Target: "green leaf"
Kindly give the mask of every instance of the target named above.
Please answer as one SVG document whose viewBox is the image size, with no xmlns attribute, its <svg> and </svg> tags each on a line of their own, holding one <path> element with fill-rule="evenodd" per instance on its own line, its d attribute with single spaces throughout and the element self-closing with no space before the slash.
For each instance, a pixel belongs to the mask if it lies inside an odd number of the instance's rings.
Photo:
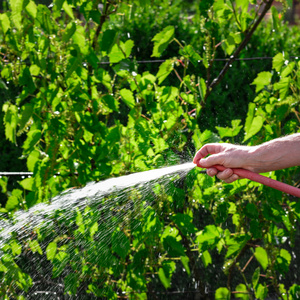
<svg viewBox="0 0 300 300">
<path fill-rule="evenodd" d="M 171 218 L 177 226 L 180 231 L 186 236 L 189 236 L 194 233 L 198 231 L 197 229 L 192 222 L 192 218 L 189 215 L 178 213 Z"/>
<path fill-rule="evenodd" d="M 26 178 L 19 182 L 20 185 L 26 190 L 32 191 L 35 189 L 33 188 L 34 182 L 34 178 L 32 177 L 28 178 Z"/>
<path fill-rule="evenodd" d="M 170 257 L 176 257 L 185 256 L 185 249 L 180 242 L 179 242 L 172 236 L 168 236 L 164 238 L 163 243 L 165 249 Z"/>
<path fill-rule="evenodd" d="M 268 294 L 268 288 L 265 286 L 261 284 L 259 284 L 257 288 L 256 290 L 255 288 L 255 294 L 256 298 L 262 300 L 266 299 L 266 298 Z"/>
<path fill-rule="evenodd" d="M 50 243 L 49 243 L 46 249 L 46 251 L 47 259 L 51 261 L 53 260 L 56 254 L 57 250 L 57 244 L 56 242 L 52 242 Z"/>
<path fill-rule="evenodd" d="M 197 234 L 196 242 L 199 244 L 199 251 L 204 251 L 208 249 L 212 249 L 216 246 L 219 241 L 221 237 L 220 234 L 221 236 L 222 229 L 213 225 L 207 225 L 204 229 L 198 233 Z"/>
<path fill-rule="evenodd" d="M 210 254 L 208 250 L 204 251 L 204 252 L 199 255 L 201 255 L 201 259 L 205 267 L 205 268 L 210 264 L 212 263 L 212 259 Z"/>
<path fill-rule="evenodd" d="M 63 5 L 62 6 L 62 7 L 64 10 L 68 15 L 71 19 L 74 19 L 74 16 L 72 8 L 68 3 L 67 1 L 64 1 Z"/>
<path fill-rule="evenodd" d="M 200 59 L 201 60 L 202 60 L 201 56 L 197 53 L 191 45 L 187 45 L 182 49 L 180 49 L 180 54 L 189 59 L 194 66 L 197 67 L 198 67 Z"/>
<path fill-rule="evenodd" d="M 26 68 L 22 69 L 24 70 L 20 73 L 19 80 L 19 84 L 24 86 L 24 89 L 29 91 L 27 92 L 29 93 L 33 93 L 35 90 L 36 89 L 35 84 L 33 80 L 31 75 L 30 70 L 27 66 Z"/>
<path fill-rule="evenodd" d="M 7 191 L 7 189 L 8 177 L 1 177 L 0 180 L 0 185 L 2 189 L 2 193 L 4 193 L 4 195 Z"/>
<path fill-rule="evenodd" d="M 288 263 L 289 265 L 290 263 L 292 258 L 290 253 L 285 249 L 281 249 L 280 252 L 280 256 L 285 259 Z"/>
<path fill-rule="evenodd" d="M 164 261 L 162 264 L 162 268 L 159 269 L 158 274 L 159 277 L 162 283 L 166 289 L 171 287 L 171 280 L 172 276 L 176 269 L 176 265 L 175 262 L 171 261 Z"/>
<path fill-rule="evenodd" d="M 113 45 L 114 45 L 117 32 L 115 30 L 109 29 L 105 31 L 104 32 L 102 38 L 100 42 L 100 47 L 101 51 L 108 53 L 111 51 Z"/>
<path fill-rule="evenodd" d="M 300 285 L 294 284 L 290 287 L 289 292 L 290 297 L 289 300 L 298 299 L 300 299 Z"/>
<path fill-rule="evenodd" d="M 277 55 L 273 57 L 272 64 L 273 69 L 275 69 L 278 73 L 281 69 L 281 68 L 284 64 L 285 58 L 284 60 L 284 55 L 282 53 L 278 53 Z"/>
<path fill-rule="evenodd" d="M 20 201 L 19 201 L 20 199 L 18 198 L 20 198 L 16 191 L 20 191 L 22 195 L 22 191 L 18 190 L 13 190 L 13 192 L 11 196 L 9 197 L 7 203 L 6 201 L 5 209 L 9 211 L 11 211 L 15 209 L 17 207 L 18 207 Z"/>
<path fill-rule="evenodd" d="M 116 112 L 120 111 L 119 110 L 119 104 L 116 98 L 110 95 L 106 95 L 102 97 L 103 102 L 108 106 L 108 108 Z"/>
<path fill-rule="evenodd" d="M 227 40 L 226 38 L 223 44 L 222 42 L 222 46 L 225 51 L 228 55 L 231 55 L 235 49 L 236 45 L 235 40 L 235 35 L 232 33 L 230 33 L 228 37 L 227 36 Z"/>
<path fill-rule="evenodd" d="M 25 141 L 23 145 L 24 150 L 26 150 L 26 152 L 31 152 L 36 144 L 40 141 L 41 137 L 41 131 L 36 129 L 37 130 L 30 130 Z"/>
<path fill-rule="evenodd" d="M 120 90 L 120 94 L 123 101 L 131 110 L 135 105 L 135 101 L 132 91 L 124 88 L 125 89 Z"/>
<path fill-rule="evenodd" d="M 57 10 L 60 11 L 61 10 L 63 5 L 65 1 L 66 0 L 55 0 L 53 1 L 55 5 Z"/>
<path fill-rule="evenodd" d="M 132 49 L 134 46 L 134 41 L 130 40 L 128 40 L 123 44 L 120 46 L 122 47 L 124 54 L 125 52 L 125 57 L 128 58 L 130 56 Z"/>
<path fill-rule="evenodd" d="M 68 263 L 69 261 L 70 255 L 67 253 L 63 251 L 61 251 L 56 254 L 54 259 L 53 262 L 53 276 L 54 278 L 59 277 Z"/>
<path fill-rule="evenodd" d="M 8 90 L 8 88 L 4 81 L 0 79 L 0 89 L 3 89 Z"/>
<path fill-rule="evenodd" d="M 188 275 L 190 275 L 189 261 L 189 257 L 187 256 L 181 256 L 181 261 L 183 265 L 183 266 L 185 269 Z"/>
<path fill-rule="evenodd" d="M 10 24 L 10 20 L 7 14 L 8 13 L 4 13 L 0 14 L 0 23 L 4 34 L 6 34 L 8 30 L 9 29 L 11 28 Z"/>
<path fill-rule="evenodd" d="M 216 130 L 217 129 L 219 134 L 221 138 L 221 139 L 225 137 L 233 137 L 239 134 L 239 133 L 243 126 L 241 124 L 240 126 L 241 120 L 232 120 L 231 122 L 232 128 L 226 127 L 227 128 L 221 127 L 216 126 Z"/>
<path fill-rule="evenodd" d="M 11 8 L 12 12 L 11 17 L 17 29 L 19 30 L 21 29 L 22 17 L 23 2 L 23 0 L 11 0 L 10 3 Z"/>
<path fill-rule="evenodd" d="M 31 151 L 27 159 L 27 166 L 28 170 L 32 172 L 34 171 L 34 167 L 37 161 L 39 161 L 40 157 L 40 152 L 38 150 L 34 150 L 32 151 Z"/>
<path fill-rule="evenodd" d="M 163 268 L 160 268 L 158 272 L 158 275 L 160 280 L 165 288 L 167 289 L 171 287 L 171 278 L 168 278 L 165 273 Z"/>
<path fill-rule="evenodd" d="M 69 60 L 69 64 L 67 69 L 67 73 L 65 77 L 68 79 L 72 74 L 73 72 L 77 70 L 77 69 L 80 65 L 81 61 L 81 57 L 80 59 L 77 55 L 76 57 L 71 57 Z"/>
<path fill-rule="evenodd" d="M 26 104 L 22 106 L 22 109 L 21 118 L 19 122 L 19 131 L 22 131 L 29 121 L 33 113 L 33 105 L 30 103 L 26 103 Z"/>
<path fill-rule="evenodd" d="M 29 243 L 29 247 L 30 247 L 32 252 L 34 253 L 37 252 L 41 255 L 43 254 L 42 250 L 37 240 L 30 240 Z"/>
<path fill-rule="evenodd" d="M 248 216 L 248 217 L 253 219 L 257 219 L 259 215 L 259 213 L 255 204 L 251 203 L 248 203 L 246 206 L 246 216 Z"/>
<path fill-rule="evenodd" d="M 231 296 L 230 297 L 230 292 L 227 288 L 223 287 L 219 288 L 218 288 L 215 293 L 215 300 L 230 300 Z"/>
<path fill-rule="evenodd" d="M 253 82 L 251 83 L 254 85 L 256 85 L 256 93 L 263 89 L 264 87 L 269 85 L 271 82 L 272 77 L 272 73 L 268 72 L 260 72 Z"/>
<path fill-rule="evenodd" d="M 122 258 L 125 259 L 130 249 L 130 243 L 124 232 L 120 231 L 115 231 L 112 236 L 112 250 L 116 253 Z"/>
<path fill-rule="evenodd" d="M 264 120 L 262 116 L 257 116 L 255 117 L 254 117 L 251 123 L 249 130 L 245 130 L 246 134 L 244 138 L 243 142 L 247 141 L 249 139 L 261 130 L 262 126 L 263 126 Z"/>
<path fill-rule="evenodd" d="M 290 86 L 290 81 L 291 81 L 290 77 L 282 77 L 278 83 L 277 81 L 274 85 L 274 89 L 275 91 L 279 90 L 279 95 L 281 100 L 284 100 L 286 97 L 288 93 Z"/>
<path fill-rule="evenodd" d="M 281 73 L 281 76 L 282 78 L 287 76 L 291 74 L 294 69 L 295 65 L 295 62 L 292 62 L 288 64 Z"/>
<path fill-rule="evenodd" d="M 265 249 L 261 247 L 257 247 L 254 254 L 257 260 L 261 265 L 264 270 L 266 270 L 266 269 L 268 265 L 268 257 L 267 253 Z"/>
<path fill-rule="evenodd" d="M 20 255 L 22 251 L 22 246 L 15 241 L 13 241 L 10 243 L 11 251 L 12 249 L 12 253 L 15 257 L 15 255 Z"/>
<path fill-rule="evenodd" d="M 98 230 L 98 222 L 94 222 L 94 223 L 90 228 L 90 235 L 92 239 L 93 237 Z"/>
<path fill-rule="evenodd" d="M 260 267 L 257 267 L 252 276 L 252 284 L 254 289 L 256 289 L 257 288 L 260 276 Z"/>
<path fill-rule="evenodd" d="M 201 99 L 203 102 L 205 99 L 205 97 L 207 90 L 206 84 L 204 78 L 199 78 L 198 76 L 198 86 Z"/>
<path fill-rule="evenodd" d="M 12 142 L 12 143 L 16 144 L 16 130 L 18 122 L 18 108 L 14 105 L 6 103 L 5 103 L 2 108 L 5 113 L 4 119 L 5 127 L 5 134 L 6 138 Z"/>
<path fill-rule="evenodd" d="M 70 295 L 75 295 L 80 282 L 79 279 L 80 274 L 76 273 L 69 273 L 64 279 L 64 284 L 65 292 L 72 294 Z"/>
<path fill-rule="evenodd" d="M 125 57 L 125 56 L 122 50 L 124 50 L 121 48 L 120 50 L 120 46 L 118 44 L 114 44 L 109 54 L 108 53 L 110 63 L 117 63 L 124 59 Z"/>
<path fill-rule="evenodd" d="M 175 29 L 173 26 L 167 26 L 167 27 L 163 29 L 160 33 L 156 34 L 152 40 L 154 42 L 154 46 L 153 50 L 152 57 L 160 57 L 165 49 L 166 49 L 169 43 L 173 40 Z"/>
<path fill-rule="evenodd" d="M 81 53 L 86 54 L 87 54 L 88 49 L 86 41 L 84 27 L 82 26 L 78 26 L 76 29 L 76 30 L 72 37 L 74 43 L 78 45 L 80 49 Z"/>
<path fill-rule="evenodd" d="M 248 292 L 245 284 L 240 284 L 236 287 L 236 291 L 241 293 L 235 293 L 235 298 L 246 300 L 249 300 L 250 299 L 249 294 Z"/>
<path fill-rule="evenodd" d="M 34 1 L 30 1 L 26 7 L 26 9 L 25 7 L 27 13 L 29 14 L 32 19 L 36 19 L 37 11 L 37 7 Z"/>
<path fill-rule="evenodd" d="M 158 80 L 158 83 L 161 84 L 173 70 L 174 66 L 174 61 L 170 59 L 168 60 L 167 60 L 160 65 L 159 70 L 156 76 Z"/>
<path fill-rule="evenodd" d="M 240 237 L 230 239 L 227 243 L 228 249 L 225 257 L 227 258 L 233 255 L 236 255 L 241 251 L 248 241 L 250 237 L 247 235 L 243 235 L 245 236 L 238 236 Z"/>
<path fill-rule="evenodd" d="M 68 42 L 71 38 L 75 32 L 76 30 L 76 23 L 74 22 L 72 22 L 68 24 L 66 28 L 62 37 L 62 41 L 64 42 Z"/>
</svg>

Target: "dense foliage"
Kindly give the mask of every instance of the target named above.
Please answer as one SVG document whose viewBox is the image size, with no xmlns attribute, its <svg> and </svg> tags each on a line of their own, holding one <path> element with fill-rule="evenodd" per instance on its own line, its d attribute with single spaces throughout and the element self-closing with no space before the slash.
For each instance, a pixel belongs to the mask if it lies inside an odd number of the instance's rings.
<svg viewBox="0 0 300 300">
<path fill-rule="evenodd" d="M 72 187 L 81 187 L 90 182 L 180 163 L 191 159 L 196 149 L 211 141 L 236 142 L 255 145 L 279 136 L 299 132 L 299 101 L 300 73 L 297 55 L 300 36 L 299 29 L 285 26 L 275 7 L 270 8 L 271 20 L 262 21 L 258 12 L 271 3 L 242 0 L 232 1 L 180 1 L 56 0 L 48 6 L 29 0 L 11 0 L 0 15 L 1 61 L 0 93 L 3 100 L 5 135 L 12 145 L 2 145 L 22 157 L 14 166 L 33 172 L 33 176 L 22 180 L 11 187 L 5 177 L 0 179 L 3 194 L 1 212 L 1 221 L 5 230 L 23 216 L 21 210 L 36 209 L 33 218 L 38 218 L 39 203 L 55 203 L 54 197 Z M 2 299 L 17 299 L 49 297 L 106 298 L 155 299 L 163 295 L 163 299 L 183 293 L 190 297 L 225 299 L 266 299 L 270 294 L 282 299 L 296 299 L 300 297 L 300 287 L 297 283 L 297 247 L 300 207 L 295 198 L 243 179 L 232 184 L 224 184 L 194 169 L 182 180 L 172 180 L 103 196 L 96 200 L 82 199 L 82 204 L 72 208 L 61 206 L 32 229 L 28 218 L 28 230 L 10 232 L 12 238 L 3 240 L 0 255 L 0 294 Z M 294 185 L 299 181 L 299 169 L 291 168 L 266 175 Z M 248 62 L 235 59 L 256 56 L 273 56 L 271 61 Z M 161 63 L 138 63 L 150 59 L 164 59 Z M 225 64 L 224 78 L 220 75 Z M 69 201 L 77 194 L 70 193 Z"/>
</svg>

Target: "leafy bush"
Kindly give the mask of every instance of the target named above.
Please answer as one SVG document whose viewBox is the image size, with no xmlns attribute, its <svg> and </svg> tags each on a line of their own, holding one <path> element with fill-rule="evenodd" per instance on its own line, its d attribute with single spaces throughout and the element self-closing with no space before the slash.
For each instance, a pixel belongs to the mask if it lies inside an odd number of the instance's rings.
<svg viewBox="0 0 300 300">
<path fill-rule="evenodd" d="M 7 100 L 3 105 L 5 134 L 10 143 L 21 145 L 27 168 L 34 175 L 19 182 L 19 187 L 7 191 L 6 180 L 2 178 L 0 183 L 8 198 L 1 208 L 3 225 L 0 270 L 1 281 L 0 294 L 3 299 L 41 296 L 38 292 L 45 291 L 45 298 L 65 295 L 89 299 L 93 297 L 113 299 L 120 297 L 134 299 L 154 298 L 166 290 L 171 293 L 187 291 L 211 298 L 214 293 L 216 299 L 230 299 L 231 295 L 243 299 L 264 299 L 269 295 L 275 294 L 282 299 L 294 299 L 299 296 L 299 286 L 289 272 L 297 258 L 293 253 L 298 235 L 299 204 L 293 198 L 244 179 L 232 184 L 223 184 L 193 169 L 184 181 L 171 177 L 165 181 L 108 193 L 86 194 L 99 186 L 90 182 L 180 163 L 191 159 L 195 149 L 210 141 L 235 141 L 255 145 L 281 135 L 299 131 L 298 63 L 282 53 L 281 49 L 290 49 L 290 55 L 296 55 L 299 36 L 298 29 L 282 25 L 276 10 L 272 8 L 272 20 L 257 29 L 245 49 L 235 52 L 259 21 L 257 10 L 248 11 L 249 1 L 237 1 L 234 6 L 230 1 L 196 1 L 186 10 L 182 9 L 184 1 L 176 1 L 170 6 L 168 1 L 56 1 L 49 7 L 30 1 L 11 1 L 10 9 L 0 15 L 0 35 L 5 43 L 1 44 L 1 92 Z M 260 74 L 244 61 L 235 61 L 237 54 L 243 57 L 266 55 L 274 56 L 271 66 L 266 66 L 264 61 L 257 65 Z M 269 173 L 273 177 L 294 185 L 300 175 L 296 168 Z M 222 65 L 215 58 L 228 58 L 228 72 L 220 85 L 216 86 Z M 135 61 L 151 57 L 167 59 L 159 65 L 142 65 Z M 86 186 L 82 191 L 68 188 Z"/>
</svg>

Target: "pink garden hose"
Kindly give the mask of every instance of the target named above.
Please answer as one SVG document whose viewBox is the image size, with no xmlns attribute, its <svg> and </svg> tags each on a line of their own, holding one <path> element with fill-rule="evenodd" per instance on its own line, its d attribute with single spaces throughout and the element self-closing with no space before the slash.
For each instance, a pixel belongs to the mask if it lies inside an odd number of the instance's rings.
<svg viewBox="0 0 300 300">
<path fill-rule="evenodd" d="M 278 181 L 264 176 L 250 171 L 245 169 L 235 168 L 233 168 L 233 173 L 236 174 L 241 177 L 246 178 L 251 180 L 265 185 L 283 192 L 294 196 L 300 198 L 300 189 Z M 220 171 L 224 171 L 226 169 L 224 166 L 220 165 L 215 165 L 211 167 L 213 167 Z M 202 166 L 198 164 L 198 167 L 204 168 Z"/>
</svg>

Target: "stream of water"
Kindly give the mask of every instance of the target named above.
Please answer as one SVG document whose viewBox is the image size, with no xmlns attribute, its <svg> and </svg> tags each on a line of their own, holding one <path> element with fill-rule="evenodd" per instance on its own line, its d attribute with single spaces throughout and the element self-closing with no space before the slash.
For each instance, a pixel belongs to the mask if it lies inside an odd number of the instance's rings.
<svg viewBox="0 0 300 300">
<path fill-rule="evenodd" d="M 26 211 L 21 210 L 15 213 L 12 221 L 0 221 L 0 257 L 0 261 L 4 253 L 1 250 L 5 244 L 9 243 L 11 237 L 17 235 L 19 241 L 28 239 L 34 230 L 42 226 L 52 226 L 54 220 L 59 222 L 59 218 L 66 220 L 79 210 L 83 211 L 87 206 L 94 207 L 103 212 L 105 217 L 97 222 L 111 224 L 111 217 L 113 214 L 114 224 L 110 228 L 104 232 L 97 232 L 98 236 L 105 244 L 105 239 L 111 235 L 113 230 L 128 219 L 130 212 L 130 217 L 139 215 L 139 206 L 134 202 L 138 202 L 145 207 L 151 204 L 138 197 L 129 203 L 127 202 L 120 206 L 120 202 L 124 194 L 126 194 L 134 188 L 146 195 L 152 192 L 154 185 L 158 183 L 162 184 L 167 188 L 169 183 L 175 178 L 179 179 L 185 176 L 195 165 L 190 162 L 179 165 L 141 172 L 109 179 L 99 182 L 88 183 L 85 187 L 78 189 L 70 189 L 53 198 L 50 204 L 42 203 L 36 205 Z M 62 236 L 65 232 L 56 232 L 57 236 Z M 64 212 L 60 215 L 56 212 Z M 52 273 L 51 268 L 48 273 Z M 118 205 L 118 209 L 114 208 Z"/>
</svg>

